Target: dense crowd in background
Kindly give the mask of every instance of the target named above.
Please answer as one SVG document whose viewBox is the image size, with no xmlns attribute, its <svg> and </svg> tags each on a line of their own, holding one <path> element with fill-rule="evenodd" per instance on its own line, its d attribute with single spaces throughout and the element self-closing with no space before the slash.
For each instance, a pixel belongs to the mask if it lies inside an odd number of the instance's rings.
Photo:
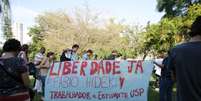
<svg viewBox="0 0 201 101">
<path fill-rule="evenodd" d="M 28 58 L 29 46 L 25 44 L 21 46 L 20 42 L 15 39 L 9 39 L 4 43 L 3 48 L 3 52 L 0 58 L 0 75 L 1 73 L 0 80 L 1 80 L 0 85 L 0 101 L 28 101 L 32 100 L 35 94 L 41 94 L 41 100 L 44 100 L 45 84 L 45 80 L 49 69 L 52 63 L 56 61 L 55 53 L 51 51 L 47 51 L 45 47 L 41 47 L 39 51 L 35 56 L 34 60 L 32 61 Z M 172 49 L 167 53 L 162 55 L 160 62 L 154 60 L 153 62 L 156 66 L 155 72 L 159 79 L 160 97 L 160 101 L 169 101 L 173 100 L 172 95 L 173 84 L 176 83 L 177 93 L 177 98 L 176 96 L 177 101 L 201 101 L 201 83 L 200 79 L 201 75 L 201 61 L 200 63 L 201 57 L 201 16 L 196 19 L 196 20 L 192 25 L 190 34 L 191 38 L 188 42 L 181 44 Z M 81 57 L 77 53 L 80 47 L 79 45 L 75 44 L 70 48 L 64 49 L 60 56 L 60 62 L 66 61 L 87 60 L 98 60 L 98 55 L 91 49 L 86 50 L 82 52 Z M 126 58 L 122 58 L 122 55 L 115 50 L 113 50 L 110 56 L 103 60 L 126 60 Z M 30 81 L 29 76 L 31 75 L 34 79 L 34 85 L 30 87 Z"/>
</svg>

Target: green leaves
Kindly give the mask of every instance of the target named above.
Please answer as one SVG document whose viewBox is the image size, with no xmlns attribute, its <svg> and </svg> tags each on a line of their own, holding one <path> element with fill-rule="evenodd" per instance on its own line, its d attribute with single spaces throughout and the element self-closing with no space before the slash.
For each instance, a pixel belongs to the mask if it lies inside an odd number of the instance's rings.
<svg viewBox="0 0 201 101">
<path fill-rule="evenodd" d="M 142 52 L 141 53 L 145 54 L 145 55 L 150 53 L 153 54 L 161 54 L 166 53 L 166 52 L 177 44 L 183 41 L 185 41 L 189 39 L 189 37 L 188 33 L 190 29 L 192 23 L 197 17 L 201 15 L 201 5 L 199 4 L 192 4 L 189 8 L 185 8 L 188 9 L 185 11 L 187 11 L 185 16 L 179 16 L 170 18 L 168 17 L 163 18 L 159 23 L 155 24 L 149 25 L 146 27 L 146 31 L 142 33 L 143 35 L 142 39 L 144 39 L 145 40 L 141 41 L 143 43 L 141 47 Z M 158 0 L 158 2 L 163 2 L 163 4 L 165 0 Z M 180 0 L 180 4 L 181 2 L 183 0 Z M 189 3 L 188 1 L 187 5 Z"/>
<path fill-rule="evenodd" d="M 33 59 L 35 55 L 40 49 L 40 48 L 44 46 L 42 41 L 44 40 L 44 36 L 42 34 L 43 31 L 40 26 L 33 26 L 33 27 L 29 29 L 29 33 L 28 34 L 31 38 L 32 36 L 32 42 L 30 46 L 30 49 L 29 49 L 31 53 L 30 54 L 30 58 Z"/>
<path fill-rule="evenodd" d="M 201 0 L 157 0 L 157 10 L 160 12 L 165 12 L 164 18 L 165 17 L 172 18 L 178 16 L 182 16 L 187 14 L 188 7 L 192 5 L 193 4 L 197 4 L 201 3 Z"/>
<path fill-rule="evenodd" d="M 148 53 L 146 52 L 150 52 L 154 54 L 162 54 L 166 52 L 171 48 L 177 43 L 176 36 L 180 31 L 179 29 L 182 24 L 182 20 L 176 18 L 174 19 L 163 18 L 158 24 L 153 24 L 149 26 L 147 26 L 146 31 L 143 33 L 141 34 L 145 35 L 141 38 L 144 39 L 142 49 L 147 55 Z"/>
</svg>

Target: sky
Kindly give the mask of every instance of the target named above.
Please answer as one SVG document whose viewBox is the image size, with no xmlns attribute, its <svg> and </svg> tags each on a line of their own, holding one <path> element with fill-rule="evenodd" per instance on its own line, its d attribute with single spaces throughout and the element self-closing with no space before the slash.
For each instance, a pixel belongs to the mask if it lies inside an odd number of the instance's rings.
<svg viewBox="0 0 201 101">
<path fill-rule="evenodd" d="M 25 32 L 28 32 L 28 28 L 34 25 L 35 23 L 35 17 L 40 14 L 46 11 L 50 11 L 63 10 L 69 13 L 71 13 L 76 10 L 75 9 L 84 7 L 84 5 L 88 5 L 89 9 L 93 12 L 101 13 L 101 16 L 107 18 L 111 18 L 111 17 L 115 18 L 120 21 L 123 21 L 129 24 L 135 24 L 146 25 L 149 20 L 151 23 L 155 23 L 159 21 L 163 15 L 163 13 L 161 13 L 157 12 L 156 8 L 157 0 L 10 0 L 11 2 L 12 14 L 12 18 L 13 18 L 12 22 L 16 22 L 23 23 Z"/>
</svg>

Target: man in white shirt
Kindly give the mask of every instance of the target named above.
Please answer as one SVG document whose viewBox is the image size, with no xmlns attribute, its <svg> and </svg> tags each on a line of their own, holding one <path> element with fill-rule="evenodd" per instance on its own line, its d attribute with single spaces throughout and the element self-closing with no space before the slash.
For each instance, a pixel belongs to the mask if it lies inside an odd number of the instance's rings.
<svg viewBox="0 0 201 101">
<path fill-rule="evenodd" d="M 38 68 L 39 70 L 39 66 L 45 56 L 46 55 L 44 55 L 46 50 L 43 46 L 40 50 L 40 52 L 36 54 L 34 59 L 34 63 L 37 69 Z M 34 90 L 36 90 L 36 91 L 41 93 L 42 91 L 42 83 L 39 78 L 36 78 Z M 37 70 L 38 72 L 40 71 L 38 70 Z M 39 74 L 40 73 L 36 74 L 39 75 Z"/>
<path fill-rule="evenodd" d="M 40 52 L 35 55 L 34 62 L 34 63 L 37 67 L 41 62 L 44 57 L 44 55 L 46 50 L 43 46 L 40 50 Z"/>
</svg>

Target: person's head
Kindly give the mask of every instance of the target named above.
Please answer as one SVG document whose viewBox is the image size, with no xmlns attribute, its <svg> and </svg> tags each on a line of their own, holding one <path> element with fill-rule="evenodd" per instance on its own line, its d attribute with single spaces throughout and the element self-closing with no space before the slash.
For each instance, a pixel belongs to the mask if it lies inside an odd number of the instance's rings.
<svg viewBox="0 0 201 101">
<path fill-rule="evenodd" d="M 93 54 L 93 52 L 90 48 L 88 51 L 87 49 L 87 54 L 88 56 L 92 56 Z"/>
<path fill-rule="evenodd" d="M 62 53 L 63 54 L 67 53 L 67 49 L 64 49 Z"/>
<path fill-rule="evenodd" d="M 48 55 L 46 56 L 52 60 L 56 57 L 54 55 L 56 54 L 53 52 L 48 52 L 47 54 Z"/>
<path fill-rule="evenodd" d="M 26 44 L 24 44 L 23 46 L 22 44 L 21 51 L 25 51 L 27 53 L 29 49 L 29 46 Z"/>
<path fill-rule="evenodd" d="M 119 53 L 115 50 L 113 50 L 112 53 L 112 55 L 117 56 L 118 54 Z"/>
<path fill-rule="evenodd" d="M 21 49 L 21 46 L 20 41 L 19 41 L 15 39 L 10 39 L 6 41 L 3 46 L 3 52 L 11 52 L 16 56 L 17 56 Z"/>
<path fill-rule="evenodd" d="M 74 44 L 72 47 L 72 51 L 75 52 L 77 52 L 79 48 L 79 45 L 78 44 Z"/>
<path fill-rule="evenodd" d="M 122 54 L 120 53 L 117 54 L 118 57 L 122 57 Z"/>
<path fill-rule="evenodd" d="M 44 54 L 46 51 L 45 47 L 41 47 L 40 52 L 40 53 Z"/>
<path fill-rule="evenodd" d="M 98 55 L 96 54 L 94 54 L 94 60 L 97 60 L 98 59 Z"/>
<path fill-rule="evenodd" d="M 191 27 L 191 32 L 188 34 L 192 37 L 197 36 L 197 35 L 201 36 L 201 16 L 197 17 L 196 19 L 193 23 Z"/>
<path fill-rule="evenodd" d="M 158 58 L 162 58 L 162 59 L 166 57 L 166 54 L 164 53 L 160 53 L 158 56 Z"/>
</svg>

